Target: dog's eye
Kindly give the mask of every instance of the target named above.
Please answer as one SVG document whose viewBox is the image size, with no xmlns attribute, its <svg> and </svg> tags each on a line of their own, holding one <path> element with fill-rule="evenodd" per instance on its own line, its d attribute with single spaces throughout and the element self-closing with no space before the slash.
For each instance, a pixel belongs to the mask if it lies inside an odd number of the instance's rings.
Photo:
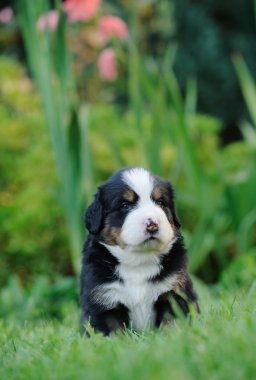
<svg viewBox="0 0 256 380">
<path fill-rule="evenodd" d="M 155 201 L 155 203 L 161 207 L 164 208 L 162 207 L 166 207 L 166 205 L 163 199 L 161 198 Z"/>
<path fill-rule="evenodd" d="M 124 201 L 123 203 L 122 201 L 121 208 L 123 211 L 127 211 L 131 209 L 133 204 L 127 201 Z"/>
</svg>

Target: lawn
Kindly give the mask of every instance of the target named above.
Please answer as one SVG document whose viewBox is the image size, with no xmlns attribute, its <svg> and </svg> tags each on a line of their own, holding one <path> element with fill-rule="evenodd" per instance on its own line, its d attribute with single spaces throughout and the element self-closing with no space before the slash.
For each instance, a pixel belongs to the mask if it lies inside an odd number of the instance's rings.
<svg viewBox="0 0 256 380">
<path fill-rule="evenodd" d="M 39 380 L 52 379 L 162 379 L 256 379 L 256 363 L 255 359 L 256 345 L 256 308 L 255 304 L 256 286 L 255 281 L 249 288 L 233 290 L 218 289 L 212 290 L 198 284 L 198 288 L 201 301 L 202 314 L 193 318 L 191 324 L 184 320 L 178 320 L 172 328 L 166 328 L 156 331 L 150 331 L 140 334 L 128 331 L 124 334 L 105 338 L 98 334 L 92 334 L 91 339 L 80 337 L 77 329 L 79 314 L 77 307 L 67 307 L 63 321 L 48 320 L 37 323 L 28 321 L 21 327 L 16 323 L 2 321 L 0 327 L 0 379 L 35 379 Z"/>
</svg>

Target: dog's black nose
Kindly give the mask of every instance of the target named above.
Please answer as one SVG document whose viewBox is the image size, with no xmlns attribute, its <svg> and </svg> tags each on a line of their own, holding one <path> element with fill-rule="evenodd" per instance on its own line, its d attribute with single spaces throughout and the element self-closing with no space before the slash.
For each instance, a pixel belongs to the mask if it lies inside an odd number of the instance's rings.
<svg viewBox="0 0 256 380">
<path fill-rule="evenodd" d="M 158 223 L 149 218 L 146 223 L 146 228 L 147 232 L 150 232 L 148 233 L 153 234 L 157 232 L 159 228 L 158 225 Z"/>
</svg>

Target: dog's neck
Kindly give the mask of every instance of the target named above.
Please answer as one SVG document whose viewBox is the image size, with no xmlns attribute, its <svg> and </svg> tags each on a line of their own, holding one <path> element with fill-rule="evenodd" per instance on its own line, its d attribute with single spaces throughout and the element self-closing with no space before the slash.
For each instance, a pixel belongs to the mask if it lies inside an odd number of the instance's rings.
<svg viewBox="0 0 256 380">
<path fill-rule="evenodd" d="M 120 264 L 123 264 L 128 266 L 135 267 L 147 265 L 159 265 L 160 260 L 163 255 L 170 253 L 173 246 L 178 239 L 179 238 L 175 238 L 166 246 L 159 250 L 152 250 L 141 252 L 139 248 L 137 252 L 135 247 L 127 247 L 123 248 L 117 245 L 111 245 L 101 242 L 100 243 L 117 259 Z"/>
</svg>

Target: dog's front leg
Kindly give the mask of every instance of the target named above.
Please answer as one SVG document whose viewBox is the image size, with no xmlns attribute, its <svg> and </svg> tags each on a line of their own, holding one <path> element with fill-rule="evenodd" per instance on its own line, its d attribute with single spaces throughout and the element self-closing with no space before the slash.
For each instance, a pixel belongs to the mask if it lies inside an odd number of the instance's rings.
<svg viewBox="0 0 256 380">
<path fill-rule="evenodd" d="M 108 310 L 94 312 L 89 315 L 87 319 L 94 330 L 101 332 L 104 336 L 108 336 L 113 332 L 117 332 L 120 330 L 124 330 L 129 324 L 129 319 L 128 310 L 125 306 L 120 304 L 115 308 Z"/>
</svg>

